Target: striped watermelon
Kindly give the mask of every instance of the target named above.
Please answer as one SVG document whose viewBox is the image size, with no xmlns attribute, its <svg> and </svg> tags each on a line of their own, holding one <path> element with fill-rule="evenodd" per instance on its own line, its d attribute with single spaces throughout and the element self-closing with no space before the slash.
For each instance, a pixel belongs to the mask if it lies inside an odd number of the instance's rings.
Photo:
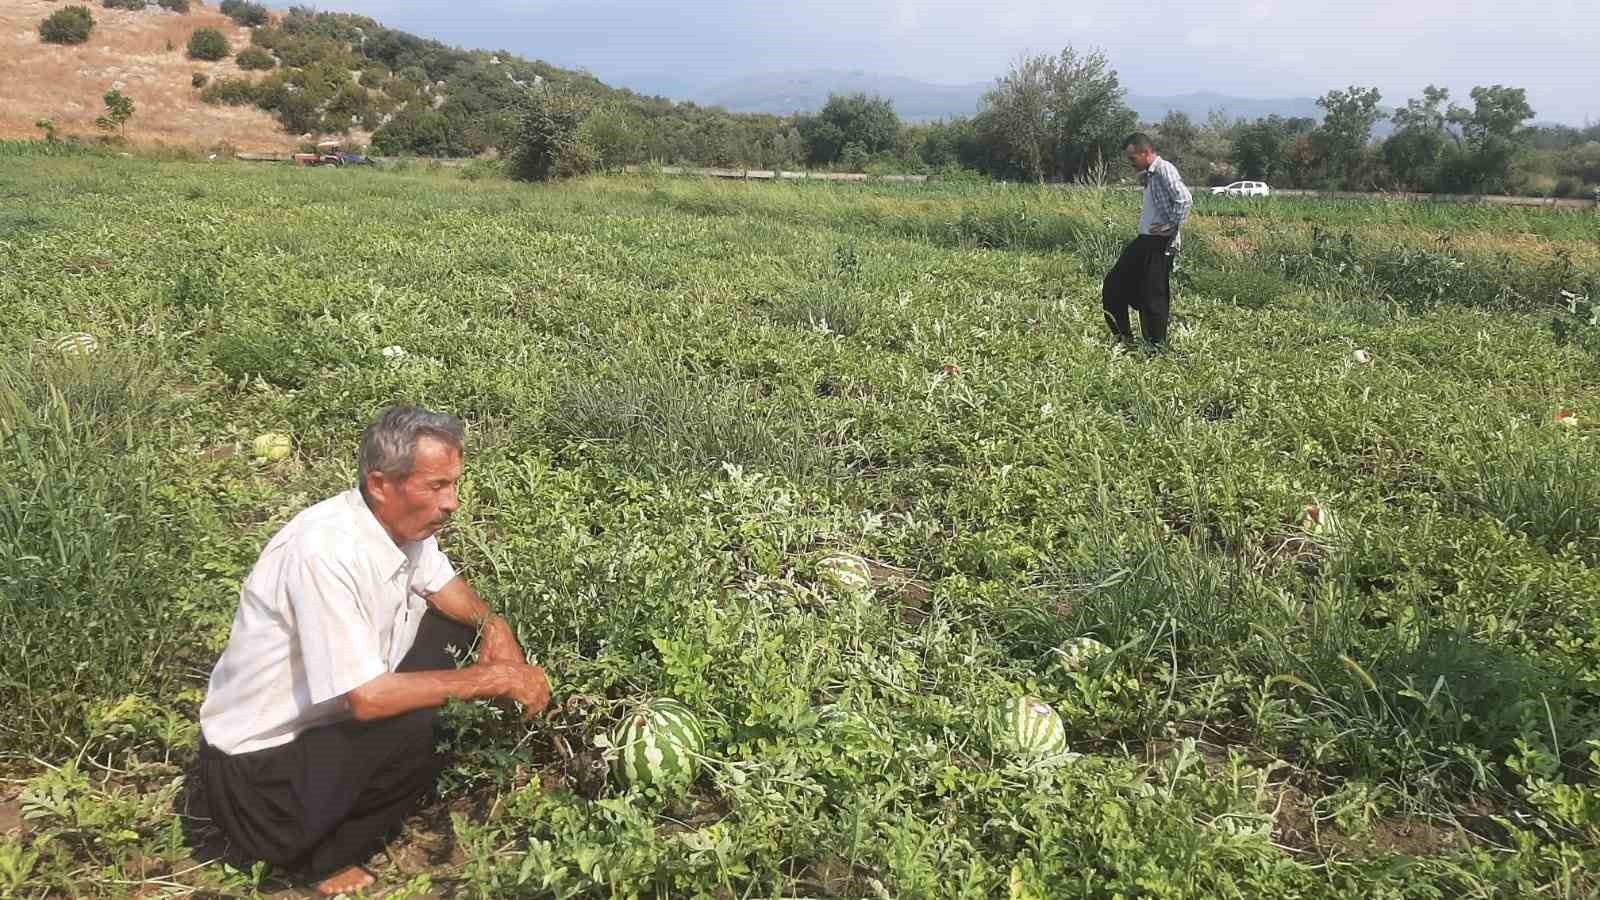
<svg viewBox="0 0 1600 900">
<path fill-rule="evenodd" d="M 670 699 L 657 699 L 643 703 L 617 725 L 610 736 L 616 767 L 624 781 L 635 786 L 664 783 L 691 783 L 697 774 L 699 758 L 704 749 L 704 735 L 700 723 L 690 710 L 682 704 Z"/>
<path fill-rule="evenodd" d="M 77 333 L 63 336 L 55 342 L 54 347 L 58 352 L 67 355 L 87 355 L 95 352 L 98 348 L 97 339 L 92 335 L 85 333 Z"/>
<path fill-rule="evenodd" d="M 1034 697 L 1020 697 L 1007 702 L 1001 713 L 999 727 L 999 743 L 1024 757 L 1039 758 L 1063 754 L 1067 747 L 1064 725 L 1058 714 L 1046 702 Z"/>
<path fill-rule="evenodd" d="M 1083 668 L 1089 661 L 1111 652 L 1107 646 L 1094 638 L 1084 636 L 1069 641 L 1057 650 L 1061 666 L 1068 671 L 1077 671 Z"/>
<path fill-rule="evenodd" d="M 848 596 L 859 596 L 870 592 L 873 584 L 871 571 L 863 558 L 847 553 L 834 553 L 823 558 L 818 565 L 818 574 L 821 581 L 833 591 Z"/>
</svg>

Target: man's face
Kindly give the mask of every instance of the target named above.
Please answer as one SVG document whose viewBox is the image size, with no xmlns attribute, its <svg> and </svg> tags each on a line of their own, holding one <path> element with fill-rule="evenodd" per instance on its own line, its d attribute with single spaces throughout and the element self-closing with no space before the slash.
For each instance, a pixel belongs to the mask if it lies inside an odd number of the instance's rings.
<svg viewBox="0 0 1600 900">
<path fill-rule="evenodd" d="M 1138 171 L 1145 171 L 1150 167 L 1156 156 L 1154 149 L 1150 147 L 1136 147 L 1131 145 L 1124 148 L 1125 155 Z"/>
<path fill-rule="evenodd" d="M 459 506 L 457 488 L 463 469 L 461 452 L 454 447 L 434 438 L 424 436 L 418 442 L 413 473 L 403 479 L 393 479 L 380 472 L 368 473 L 367 496 L 374 515 L 398 544 L 409 543 L 425 539 L 437 533 Z"/>
</svg>

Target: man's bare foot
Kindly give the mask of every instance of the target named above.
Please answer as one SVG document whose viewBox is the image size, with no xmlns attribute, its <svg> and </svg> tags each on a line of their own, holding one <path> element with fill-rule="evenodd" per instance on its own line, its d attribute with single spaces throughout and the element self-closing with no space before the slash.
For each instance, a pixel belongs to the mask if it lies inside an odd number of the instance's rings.
<svg viewBox="0 0 1600 900">
<path fill-rule="evenodd" d="M 361 866 L 352 866 L 334 875 L 320 883 L 317 887 L 318 892 L 325 896 L 333 896 L 341 894 L 358 892 L 372 885 L 375 881 L 375 877 Z"/>
</svg>

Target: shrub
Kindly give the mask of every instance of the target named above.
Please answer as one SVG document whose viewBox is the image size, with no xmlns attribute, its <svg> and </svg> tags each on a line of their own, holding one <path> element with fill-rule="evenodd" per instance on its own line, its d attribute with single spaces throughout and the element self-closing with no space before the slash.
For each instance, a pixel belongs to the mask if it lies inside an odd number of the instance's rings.
<svg viewBox="0 0 1600 900">
<path fill-rule="evenodd" d="M 190 10 L 190 0 L 157 0 L 159 6 L 171 12 L 182 14 L 187 14 Z"/>
<path fill-rule="evenodd" d="M 129 11 L 141 11 L 147 7 L 147 0 L 102 0 L 102 7 L 109 9 L 123 9 Z"/>
<path fill-rule="evenodd" d="M 224 0 L 220 5 L 220 11 L 240 25 L 250 27 L 268 24 L 270 15 L 266 7 L 260 4 L 243 0 Z"/>
<path fill-rule="evenodd" d="M 1558 180 L 1550 192 L 1551 196 L 1559 198 L 1567 198 L 1575 196 L 1578 192 L 1579 186 L 1576 181 L 1570 178 L 1563 178 Z"/>
<path fill-rule="evenodd" d="M 259 93 L 256 86 L 249 78 L 231 78 L 226 77 L 218 79 L 202 92 L 201 99 L 208 103 L 219 103 L 232 106 L 250 105 L 256 102 Z"/>
<path fill-rule="evenodd" d="M 274 56 L 266 50 L 255 46 L 251 46 L 239 52 L 236 56 L 236 63 L 241 69 L 252 70 L 268 70 L 274 68 L 277 62 Z"/>
<path fill-rule="evenodd" d="M 587 98 L 568 92 L 548 88 L 530 93 L 518 133 L 512 164 L 513 175 L 520 180 L 542 181 L 585 174 L 593 170 L 598 162 L 596 152 L 581 139 L 580 129 L 591 108 Z"/>
<path fill-rule="evenodd" d="M 211 28 L 201 28 L 193 32 L 187 46 L 187 56 L 191 59 L 213 61 L 224 59 L 232 52 L 227 38 L 219 31 Z"/>
<path fill-rule="evenodd" d="M 80 5 L 66 7 L 53 13 L 42 22 L 39 28 L 41 39 L 46 42 L 62 44 L 78 44 L 86 42 L 95 24 L 87 7 Z"/>
<path fill-rule="evenodd" d="M 205 87 L 209 79 L 207 73 L 197 72 L 193 72 L 191 78 L 191 86 L 197 89 Z"/>
</svg>

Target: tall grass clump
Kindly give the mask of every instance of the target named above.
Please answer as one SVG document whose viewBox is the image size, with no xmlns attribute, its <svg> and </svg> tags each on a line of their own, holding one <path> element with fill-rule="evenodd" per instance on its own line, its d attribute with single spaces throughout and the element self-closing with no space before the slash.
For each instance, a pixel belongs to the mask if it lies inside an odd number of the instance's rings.
<svg viewBox="0 0 1600 900">
<path fill-rule="evenodd" d="M 6 635 L 6 652 L 0 655 L 0 705 L 7 709 L 4 746 L 48 754 L 66 750 L 79 735 L 81 705 L 97 697 L 119 696 L 156 680 L 172 683 L 175 673 L 159 664 L 161 648 L 176 632 L 165 602 L 173 573 L 149 557 L 149 542 L 163 532 L 152 462 L 143 445 L 159 424 L 158 381 L 149 360 L 103 353 L 81 358 L 24 357 L 0 362 L 0 631 Z"/>
</svg>

